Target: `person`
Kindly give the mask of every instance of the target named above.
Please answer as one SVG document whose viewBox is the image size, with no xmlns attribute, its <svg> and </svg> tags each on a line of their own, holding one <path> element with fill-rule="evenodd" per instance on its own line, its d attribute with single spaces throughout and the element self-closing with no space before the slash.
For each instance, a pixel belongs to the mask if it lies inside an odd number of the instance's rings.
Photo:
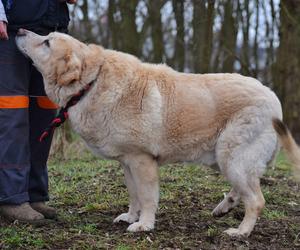
<svg viewBox="0 0 300 250">
<path fill-rule="evenodd" d="M 15 43 L 15 37 L 19 28 L 24 28 L 44 36 L 53 31 L 67 32 L 69 17 L 67 3 L 74 4 L 77 0 L 0 0 L 0 145 L 1 149 L 0 154 L 0 215 L 10 220 L 16 220 L 33 223 L 55 218 L 56 214 L 55 209 L 47 206 L 45 202 L 49 200 L 48 189 L 47 161 L 51 143 L 51 138 L 41 143 L 38 139 L 43 130 L 47 127 L 55 115 L 57 107 L 47 98 L 44 89 L 42 76 L 34 67 L 31 61 L 19 52 Z"/>
</svg>

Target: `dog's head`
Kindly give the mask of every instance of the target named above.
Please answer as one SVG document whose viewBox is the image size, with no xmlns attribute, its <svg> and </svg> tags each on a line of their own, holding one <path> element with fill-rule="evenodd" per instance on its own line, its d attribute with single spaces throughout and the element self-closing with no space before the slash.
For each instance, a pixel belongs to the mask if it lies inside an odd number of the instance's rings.
<svg viewBox="0 0 300 250">
<path fill-rule="evenodd" d="M 58 88 L 65 90 L 59 92 L 67 92 L 66 95 L 70 95 L 94 79 L 101 60 L 98 52 L 102 50 L 99 46 L 91 45 L 87 45 L 66 34 L 54 32 L 46 36 L 42 36 L 38 35 L 33 32 L 24 29 L 20 29 L 16 38 L 16 43 L 19 49 L 23 54 L 31 59 L 36 67 L 42 74 L 44 78 L 46 92 L 51 99 L 65 99 L 65 97 L 56 96 L 51 98 Z"/>
<path fill-rule="evenodd" d="M 66 85 L 79 80 L 81 75 L 82 67 L 82 50 L 85 45 L 72 37 L 67 35 L 55 32 L 51 33 L 47 36 L 40 36 L 27 30 L 20 29 L 16 38 L 17 47 L 22 51 L 22 53 L 31 58 L 38 70 L 45 76 L 55 77 L 58 85 Z"/>
</svg>

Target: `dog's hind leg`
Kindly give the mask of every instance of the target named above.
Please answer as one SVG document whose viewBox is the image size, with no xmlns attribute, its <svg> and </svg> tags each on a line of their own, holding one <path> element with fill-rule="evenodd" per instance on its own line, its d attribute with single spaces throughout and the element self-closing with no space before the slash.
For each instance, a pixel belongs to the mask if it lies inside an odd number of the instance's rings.
<svg viewBox="0 0 300 250">
<path fill-rule="evenodd" d="M 226 196 L 223 200 L 223 201 L 219 203 L 217 207 L 214 209 L 212 213 L 214 217 L 220 217 L 226 214 L 239 204 L 240 200 L 240 196 L 238 192 L 237 192 L 233 189 L 231 189 L 231 190 Z"/>
<path fill-rule="evenodd" d="M 238 228 L 231 228 L 225 231 L 228 234 L 234 236 L 240 235 L 249 236 L 254 227 L 257 219 L 264 206 L 265 202 L 260 186 L 260 178 L 265 171 L 267 164 L 272 158 L 277 148 L 277 137 L 272 127 L 270 114 L 259 108 L 250 107 L 233 117 L 219 136 L 216 148 L 216 157 L 221 171 L 229 182 L 244 204 L 245 208 L 245 215 L 241 223 Z"/>
<path fill-rule="evenodd" d="M 256 145 L 263 147 L 263 142 L 261 146 L 259 139 L 252 148 L 249 144 L 248 147 L 239 146 L 232 151 L 227 155 L 228 158 L 220 164 L 222 172 L 231 185 L 234 191 L 231 192 L 228 198 L 235 192 L 235 198 L 240 197 L 245 207 L 245 215 L 241 223 L 238 228 L 230 228 L 224 232 L 232 236 L 249 236 L 253 229 L 259 215 L 264 207 L 265 201 L 261 191 L 259 178 L 262 172 L 266 167 L 267 160 L 263 160 L 257 155 L 252 153 L 257 150 Z M 234 201 L 237 202 L 238 198 Z"/>
<path fill-rule="evenodd" d="M 116 218 L 115 218 L 113 222 L 116 223 L 120 221 L 124 221 L 130 223 L 130 224 L 138 220 L 139 218 L 140 205 L 137 194 L 137 189 L 131 173 L 130 170 L 129 166 L 127 166 L 124 164 L 122 164 L 123 170 L 124 168 L 125 181 L 129 194 L 130 203 L 129 206 L 129 210 L 127 213 L 123 213 Z"/>
<path fill-rule="evenodd" d="M 260 187 L 259 178 L 247 176 L 251 178 L 249 179 L 240 180 L 235 182 L 231 182 L 235 189 L 237 189 L 245 206 L 245 215 L 241 223 L 238 228 L 229 228 L 224 232 L 232 236 L 237 236 L 241 235 L 245 236 L 249 236 L 253 229 L 257 220 L 257 219 L 265 205 L 265 201 Z"/>
<path fill-rule="evenodd" d="M 134 155 L 126 156 L 125 162 L 129 167 L 135 184 L 137 196 L 139 201 L 140 207 L 140 216 L 138 221 L 130 225 L 127 230 L 132 232 L 143 231 L 148 231 L 154 229 L 155 218 L 155 214 L 158 206 L 159 194 L 158 169 L 157 163 L 152 156 L 144 154 L 140 154 L 138 155 Z"/>
</svg>

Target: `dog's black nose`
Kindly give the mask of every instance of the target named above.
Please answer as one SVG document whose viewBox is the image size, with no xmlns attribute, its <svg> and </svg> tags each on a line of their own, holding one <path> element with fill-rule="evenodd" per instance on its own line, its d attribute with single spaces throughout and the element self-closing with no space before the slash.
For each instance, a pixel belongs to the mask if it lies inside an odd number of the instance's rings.
<svg viewBox="0 0 300 250">
<path fill-rule="evenodd" d="M 26 35 L 28 32 L 28 30 L 20 28 L 17 33 L 18 36 L 26 36 Z"/>
</svg>

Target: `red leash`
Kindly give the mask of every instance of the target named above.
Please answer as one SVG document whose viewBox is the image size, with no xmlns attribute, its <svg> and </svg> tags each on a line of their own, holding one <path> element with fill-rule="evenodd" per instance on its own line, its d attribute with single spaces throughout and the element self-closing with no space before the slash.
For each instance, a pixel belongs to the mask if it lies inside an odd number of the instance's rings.
<svg viewBox="0 0 300 250">
<path fill-rule="evenodd" d="M 45 139 L 51 134 L 53 133 L 55 129 L 65 122 L 66 119 L 68 119 L 68 109 L 78 103 L 80 100 L 84 95 L 90 88 L 94 82 L 93 80 L 91 83 L 90 83 L 81 90 L 69 100 L 64 108 L 61 108 L 56 116 L 52 121 L 50 124 L 44 131 L 40 137 L 39 140 L 41 142 Z"/>
</svg>

